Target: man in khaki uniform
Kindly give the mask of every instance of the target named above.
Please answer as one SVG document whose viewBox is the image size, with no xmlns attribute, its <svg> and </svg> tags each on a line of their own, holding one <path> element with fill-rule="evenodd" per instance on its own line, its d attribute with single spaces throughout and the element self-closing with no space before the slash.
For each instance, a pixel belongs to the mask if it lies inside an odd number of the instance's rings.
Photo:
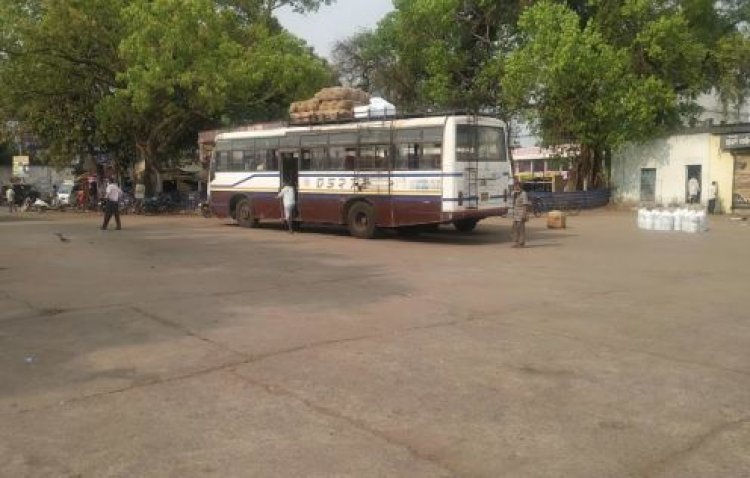
<svg viewBox="0 0 750 478">
<path fill-rule="evenodd" d="M 512 196 L 512 212 L 513 224 L 512 235 L 515 243 L 512 247 L 525 247 L 525 223 L 528 219 L 528 212 L 529 202 L 527 193 L 521 190 L 520 182 L 516 181 L 514 184 Z"/>
</svg>

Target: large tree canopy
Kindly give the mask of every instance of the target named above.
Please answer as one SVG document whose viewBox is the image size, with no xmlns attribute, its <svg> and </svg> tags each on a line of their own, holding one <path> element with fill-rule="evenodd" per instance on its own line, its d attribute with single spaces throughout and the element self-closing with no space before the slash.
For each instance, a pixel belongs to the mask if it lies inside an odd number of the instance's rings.
<svg viewBox="0 0 750 478">
<path fill-rule="evenodd" d="M 194 142 L 198 129 L 243 121 L 281 118 L 290 101 L 304 97 L 332 81 L 328 66 L 301 41 L 282 29 L 271 13 L 284 4 L 301 11 L 316 8 L 329 0 L 0 0 L 0 13 L 4 20 L 0 33 L 0 115 L 20 120 L 46 144 L 52 160 L 65 165 L 75 153 L 129 155 L 136 149 L 151 169 Z"/>
<path fill-rule="evenodd" d="M 643 140 L 692 121 L 700 111 L 695 99 L 703 92 L 717 91 L 728 107 L 743 103 L 750 95 L 750 49 L 747 30 L 750 8 L 745 0 L 718 2 L 710 0 L 581 0 L 526 2 L 507 0 L 395 0 L 395 10 L 372 31 L 365 31 L 337 44 L 333 58 L 344 82 L 368 87 L 387 96 L 403 107 L 425 107 L 493 112 L 504 118 L 527 119 L 546 145 L 574 144 L 580 147 L 579 173 L 590 184 L 601 178 L 601 163 L 611 149 L 628 140 Z"/>
<path fill-rule="evenodd" d="M 388 96 L 401 105 L 412 108 L 425 107 L 447 107 L 461 109 L 497 108 L 502 99 L 497 79 L 505 56 L 514 46 L 516 22 L 523 3 L 517 0 L 395 0 L 395 10 L 381 21 L 374 32 L 364 32 L 338 43 L 334 49 L 334 60 L 345 81 L 370 87 Z"/>
</svg>

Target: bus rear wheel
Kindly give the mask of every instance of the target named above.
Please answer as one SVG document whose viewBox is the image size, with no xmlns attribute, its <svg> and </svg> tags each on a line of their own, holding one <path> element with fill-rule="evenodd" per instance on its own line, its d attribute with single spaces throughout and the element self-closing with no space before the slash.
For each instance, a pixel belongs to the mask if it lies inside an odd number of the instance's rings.
<svg viewBox="0 0 750 478">
<path fill-rule="evenodd" d="M 357 202 L 349 208 L 347 216 L 347 222 L 349 231 L 351 235 L 358 238 L 369 239 L 374 237 L 376 232 L 375 221 L 375 212 L 373 206 L 364 202 Z"/>
<path fill-rule="evenodd" d="M 478 219 L 460 219 L 462 220 L 457 220 L 453 222 L 455 229 L 460 232 L 470 232 L 474 230 L 478 222 Z"/>
<path fill-rule="evenodd" d="M 259 222 L 257 218 L 253 215 L 251 202 L 247 199 L 243 199 L 237 204 L 236 209 L 236 213 L 235 215 L 239 226 L 247 228 L 253 228 L 257 227 Z"/>
</svg>

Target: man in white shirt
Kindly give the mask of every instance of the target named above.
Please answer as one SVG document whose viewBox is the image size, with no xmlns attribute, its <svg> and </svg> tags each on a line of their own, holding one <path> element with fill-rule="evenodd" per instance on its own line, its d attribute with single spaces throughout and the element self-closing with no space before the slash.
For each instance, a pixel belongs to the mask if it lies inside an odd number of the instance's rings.
<svg viewBox="0 0 750 478">
<path fill-rule="evenodd" d="M 290 233 L 294 233 L 293 226 L 293 219 L 296 202 L 296 194 L 294 186 L 288 183 L 286 183 L 277 196 L 277 198 L 281 198 L 284 212 L 284 219 L 287 224 Z"/>
<path fill-rule="evenodd" d="M 718 187 L 716 181 L 713 181 L 709 187 L 708 198 L 708 214 L 714 214 L 715 210 L 717 194 L 718 194 Z"/>
<path fill-rule="evenodd" d="M 6 198 L 8 203 L 9 211 L 10 213 L 17 212 L 18 210 L 16 203 L 15 195 L 15 191 L 13 185 L 9 185 L 6 191 Z"/>
<path fill-rule="evenodd" d="M 122 192 L 118 185 L 112 180 L 108 180 L 108 184 L 105 191 L 106 203 L 104 221 L 101 229 L 106 230 L 109 222 L 113 214 L 115 217 L 117 231 L 121 229 L 121 225 L 119 211 L 119 202 Z"/>
<path fill-rule="evenodd" d="M 689 202 L 692 204 L 699 203 L 700 185 L 696 177 L 691 177 L 688 182 L 688 188 Z"/>
</svg>

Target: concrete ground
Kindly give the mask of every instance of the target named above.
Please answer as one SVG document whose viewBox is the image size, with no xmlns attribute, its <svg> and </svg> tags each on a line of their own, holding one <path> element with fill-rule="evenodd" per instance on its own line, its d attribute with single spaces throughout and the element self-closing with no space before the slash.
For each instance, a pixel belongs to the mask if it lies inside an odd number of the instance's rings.
<svg viewBox="0 0 750 478">
<path fill-rule="evenodd" d="M 353 239 L 333 227 L 290 236 L 274 225 L 248 231 L 216 220 L 191 217 L 124 217 L 124 231 L 99 231 L 97 215 L 29 214 L 20 219 L 0 214 L 0 475 L 12 477 L 374 476 L 601 477 L 750 477 L 750 226 L 724 218 L 713 220 L 711 232 L 696 235 L 636 230 L 634 213 L 583 212 L 562 231 L 546 230 L 542 219 L 531 221 L 528 249 L 510 249 L 508 220 L 488 220 L 469 236 L 447 230 L 414 238 Z"/>
</svg>

